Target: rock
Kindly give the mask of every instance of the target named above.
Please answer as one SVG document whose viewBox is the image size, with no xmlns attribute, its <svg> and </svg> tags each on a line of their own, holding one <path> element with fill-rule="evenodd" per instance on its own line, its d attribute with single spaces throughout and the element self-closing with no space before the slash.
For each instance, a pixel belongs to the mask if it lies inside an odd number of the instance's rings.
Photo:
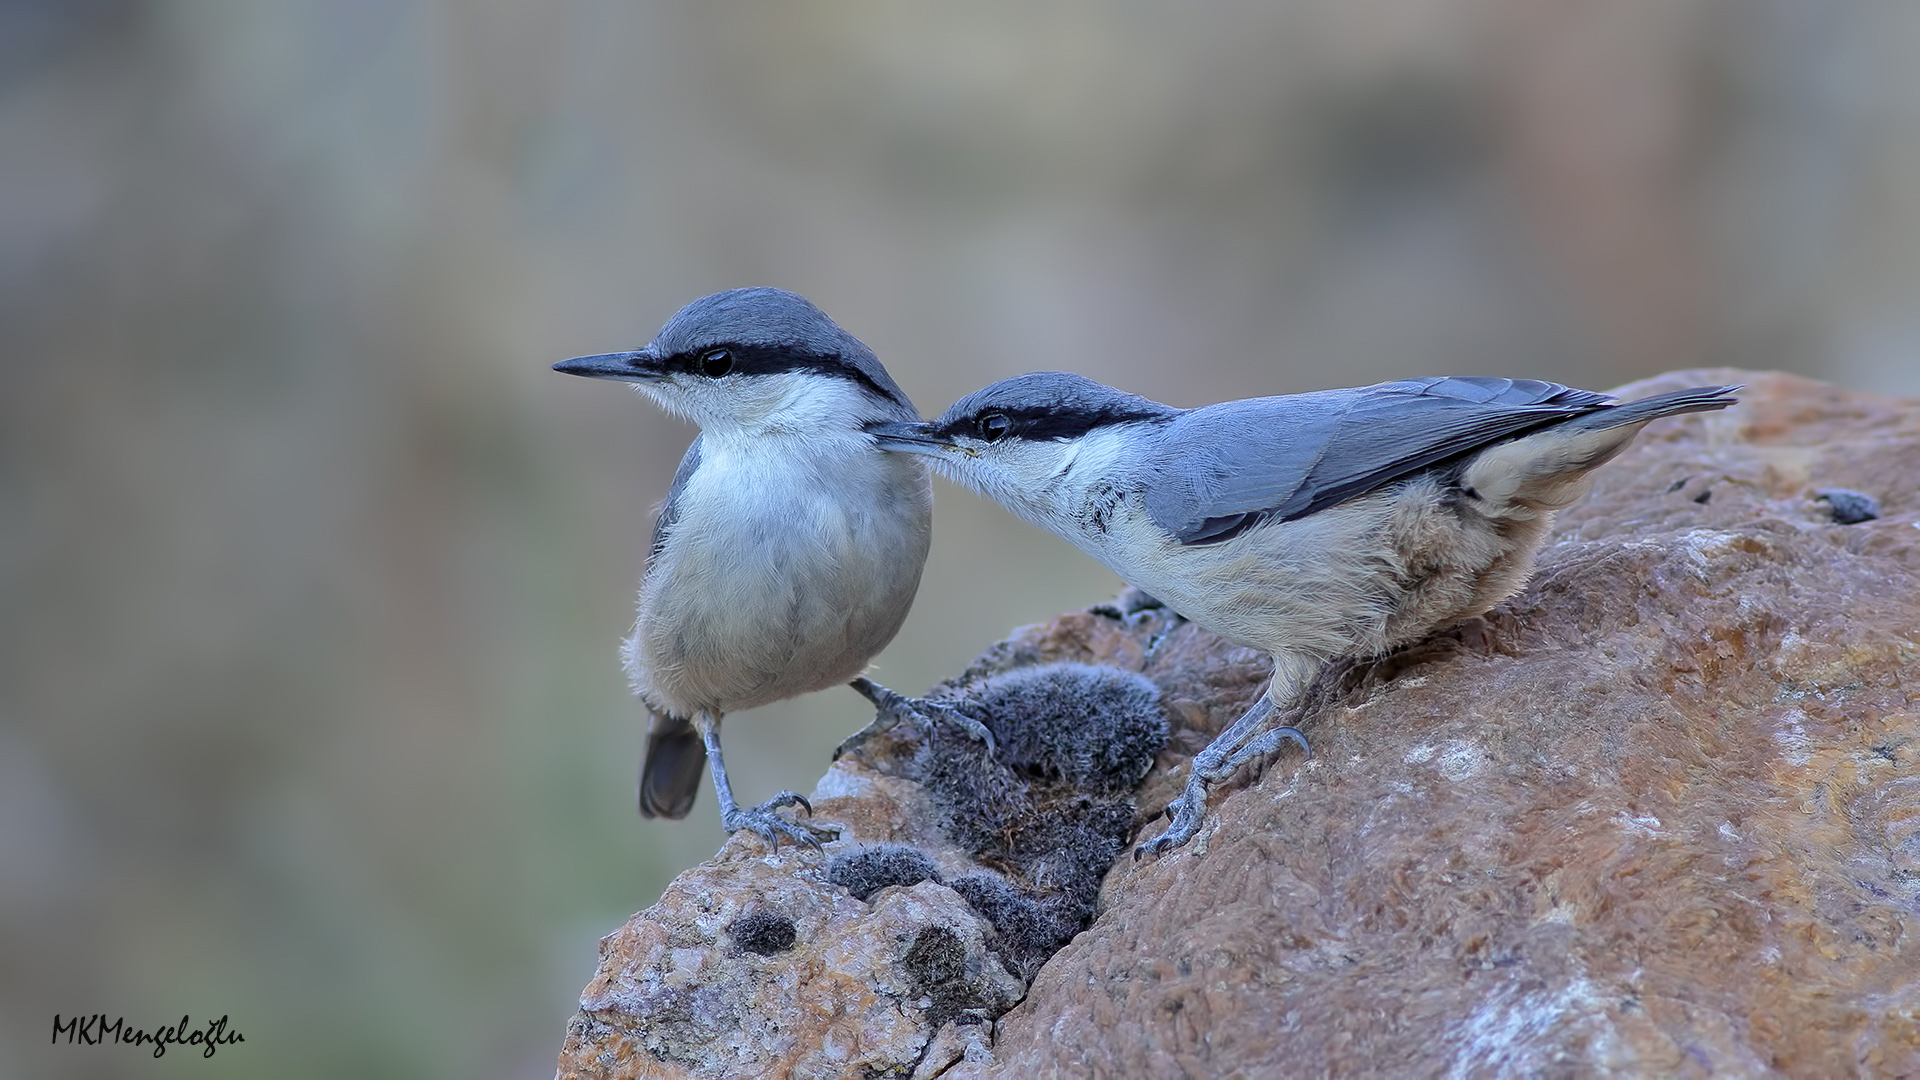
<svg viewBox="0 0 1920 1080">
<path fill-rule="evenodd" d="M 1337 1075 L 1920 1075 L 1920 403 L 1871 397 L 1784 375 L 1708 370 L 1623 387 L 1626 397 L 1702 383 L 1746 382 L 1741 405 L 1724 413 L 1659 421 L 1596 478 L 1592 497 L 1564 514 L 1528 588 L 1493 611 L 1388 657 L 1330 673 L 1302 725 L 1316 748 L 1310 761 L 1291 750 L 1214 791 L 1207 826 L 1191 845 L 1157 859 L 1119 859 L 1104 877 L 1095 921 L 1040 966 L 1022 1001 L 991 1024 L 916 1025 L 909 1037 L 874 1003 L 915 1001 L 899 970 L 906 936 L 943 912 L 975 981 L 960 980 L 982 1018 L 1009 992 L 991 971 L 993 935 L 956 929 L 985 919 L 948 884 L 882 888 L 868 906 L 823 883 L 821 858 L 737 838 L 609 940 L 562 1055 L 562 1075 L 676 1075 L 641 1047 L 700 1010 L 676 1005 L 655 1014 L 642 986 L 617 1003 L 609 988 L 667 946 L 692 887 L 714 907 L 701 966 L 681 974 L 688 1002 L 709 982 L 755 986 L 768 1002 L 844 1002 L 838 1045 L 868 1047 L 900 1075 L 986 1076 Z M 1134 595 L 1021 632 L 990 651 L 970 677 L 1049 660 L 1140 670 L 1157 685 L 1173 734 L 1139 792 L 1134 834 L 1179 791 L 1188 759 L 1262 690 L 1265 657 L 1223 642 Z M 847 822 L 859 841 L 912 843 L 955 885 L 979 870 L 945 838 L 936 801 L 899 768 L 895 758 L 837 763 L 821 785 L 821 816 Z M 724 956 L 723 927 L 785 890 L 815 905 L 785 954 Z M 806 1034 L 737 1030 L 709 1040 L 789 1046 L 757 1056 L 803 1075 L 838 1074 Z M 840 959 L 794 982 L 715 979 L 717 971 L 834 947 Z M 1832 491 L 1868 497 L 1880 516 L 1840 525 Z M 745 892 L 723 873 L 744 861 L 767 868 Z M 897 896 L 924 907 L 879 914 Z"/>
<path fill-rule="evenodd" d="M 1000 650 L 940 691 L 942 699 L 982 721 L 1001 749 L 990 761 L 983 744 L 946 722 L 877 733 L 832 768 L 811 799 L 820 820 L 837 824 L 842 836 L 818 853 L 788 845 L 777 852 L 748 832 L 731 838 L 716 858 L 678 877 L 656 904 L 602 943 L 600 970 L 585 991 L 562 1052 L 560 1076 L 932 1076 L 959 1064 L 991 1062 L 987 1025 L 1017 1002 L 1040 965 L 1091 920 L 1101 882 L 1136 822 L 1131 793 L 1166 741 L 1167 725 L 1154 684 L 1136 673 L 1081 664 L 1041 663 L 1036 653 Z"/>
<path fill-rule="evenodd" d="M 999 1015 L 1025 990 L 985 944 L 991 931 L 955 892 L 931 882 L 886 890 L 869 905 L 825 881 L 818 856 L 791 849 L 765 855 L 731 843 L 719 858 L 678 877 L 658 903 L 602 943 L 602 968 L 581 997 L 581 1012 L 569 1026 L 560 1073 L 569 1076 L 771 1075 L 909 1075 L 942 1025 L 971 1013 Z M 783 927 L 784 948 L 764 949 L 738 940 L 738 926 L 756 921 Z"/>
</svg>

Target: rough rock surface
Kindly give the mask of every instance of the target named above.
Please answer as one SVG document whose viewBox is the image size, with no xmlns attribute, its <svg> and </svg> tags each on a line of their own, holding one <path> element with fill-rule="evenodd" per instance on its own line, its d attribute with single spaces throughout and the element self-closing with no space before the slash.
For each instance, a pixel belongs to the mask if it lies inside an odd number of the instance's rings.
<svg viewBox="0 0 1920 1080">
<path fill-rule="evenodd" d="M 841 836 L 819 853 L 787 845 L 777 852 L 748 832 L 730 839 L 716 858 L 678 877 L 658 903 L 602 942 L 602 964 L 570 1027 L 559 1070 L 563 1076 L 920 1076 L 963 1060 L 990 1061 L 988 1024 L 1019 1001 L 1036 970 L 1093 918 L 1102 880 L 1124 847 L 1136 816 L 1131 794 L 1166 742 L 1168 726 L 1156 686 L 1142 676 L 1110 666 L 1040 662 L 1032 650 L 996 649 L 941 691 L 994 735 L 996 753 L 952 723 L 906 724 L 871 735 L 833 769 L 813 795 L 817 821 L 838 825 Z"/>
<path fill-rule="evenodd" d="M 772 857 L 736 850 L 678 877 L 655 907 L 603 942 L 603 968 L 581 998 L 581 1012 L 570 1026 L 560 1072 L 564 1075 L 608 1076 L 737 1075 L 908 1075 L 920 1062 L 935 1031 L 956 1014 L 978 1008 L 996 1016 L 1019 999 L 1025 987 L 984 944 L 990 930 L 953 890 L 928 882 L 885 890 L 869 905 L 826 882 L 819 857 L 789 848 Z M 786 927 L 759 946 L 739 930 L 743 922 Z"/>
<path fill-rule="evenodd" d="M 1675 375 L 1622 389 L 1630 397 L 1697 383 L 1746 382 L 1742 404 L 1726 413 L 1662 420 L 1597 477 L 1592 497 L 1564 515 L 1528 589 L 1488 614 L 1331 680 L 1302 725 L 1316 747 L 1311 761 L 1291 751 L 1215 790 L 1203 834 L 1168 857 L 1118 861 L 1103 883 L 1097 920 L 1041 966 L 1022 1002 L 991 1025 L 914 1026 L 892 1072 L 958 1076 L 1505 1075 L 1920 1075 L 1920 402 L 1879 399 L 1788 376 L 1713 370 Z M 1178 792 L 1189 757 L 1261 691 L 1266 661 L 1162 612 L 1101 607 L 1021 631 L 987 658 L 1078 661 L 1139 670 L 1158 685 L 1175 733 L 1139 793 L 1135 833 Z M 659 1014 L 608 1011 L 609 986 L 664 940 L 657 912 L 698 894 L 729 914 L 783 888 L 818 890 L 820 858 L 737 838 L 609 940 L 561 1056 L 562 1075 L 678 1075 L 678 1066 L 644 1048 Z M 821 812 L 861 840 L 911 843 L 965 874 L 917 783 L 845 760 L 823 780 Z M 858 1030 L 908 995 L 881 933 L 835 946 L 880 956 L 764 989 L 789 1036 L 826 1001 L 846 1002 L 836 1033 Z M 988 939 L 959 934 L 982 997 L 1002 992 Z M 952 904 L 951 890 L 931 882 L 877 892 L 878 903 Z M 1880 517 L 1852 524 L 1854 500 L 1815 497 L 1833 488 L 1872 496 Z M 820 911 L 869 910 L 842 890 L 818 896 Z M 859 1074 L 810 1057 L 792 1075 Z M 766 867 L 747 887 L 723 878 L 743 862 Z M 832 913 L 800 939 L 852 923 Z M 686 972 L 689 999 L 708 975 Z M 727 1074 L 709 1058 L 696 1072 Z"/>
</svg>

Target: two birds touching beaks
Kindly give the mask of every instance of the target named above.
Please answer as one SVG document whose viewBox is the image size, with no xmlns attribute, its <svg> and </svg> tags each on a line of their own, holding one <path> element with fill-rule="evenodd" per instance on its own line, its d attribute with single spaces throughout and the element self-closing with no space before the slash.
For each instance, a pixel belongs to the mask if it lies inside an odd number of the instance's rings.
<svg viewBox="0 0 1920 1080">
<path fill-rule="evenodd" d="M 642 349 L 563 360 L 556 371 L 626 382 L 699 427 L 658 514 L 640 587 L 638 620 L 622 654 L 635 691 L 653 715 L 638 796 L 642 815 L 681 818 L 690 811 L 704 765 L 711 769 L 724 828 L 818 845 L 823 829 L 779 812 L 807 802 L 791 790 L 744 809 L 730 792 L 718 734 L 723 715 L 849 682 L 877 705 L 876 723 L 841 747 L 908 717 L 954 724 L 992 745 L 985 725 L 948 707 L 892 693 L 859 675 L 900 628 L 916 591 L 932 535 L 929 466 L 1076 545 L 1176 613 L 1229 640 L 1270 654 L 1275 673 L 1256 705 L 1197 755 L 1166 829 L 1135 854 L 1178 848 L 1199 831 L 1208 787 L 1303 734 L 1285 723 L 1327 662 L 1380 654 L 1488 609 L 1524 585 L 1555 513 L 1585 493 L 1588 473 L 1621 452 L 1648 421 L 1730 406 L 1737 386 L 1697 387 L 1630 402 L 1545 381 L 1441 376 L 1179 409 L 1063 372 L 1034 372 L 989 385 L 926 422 L 870 350 L 800 295 L 766 287 L 720 292 L 686 305 Z"/>
</svg>

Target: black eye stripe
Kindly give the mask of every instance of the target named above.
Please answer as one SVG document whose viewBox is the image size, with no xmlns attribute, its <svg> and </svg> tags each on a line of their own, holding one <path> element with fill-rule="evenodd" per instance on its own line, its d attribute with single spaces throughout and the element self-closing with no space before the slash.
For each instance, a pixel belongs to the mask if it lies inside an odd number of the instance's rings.
<svg viewBox="0 0 1920 1080">
<path fill-rule="evenodd" d="M 960 417 L 941 425 L 937 432 L 945 437 L 962 436 L 978 439 L 982 436 L 981 422 L 984 418 L 1004 414 L 1012 423 L 1005 437 L 993 441 L 1005 441 L 1009 438 L 1031 441 L 1055 441 L 1080 437 L 1097 428 L 1115 424 L 1139 421 L 1158 421 L 1169 419 L 1166 414 L 1121 409 L 1025 408 L 999 408 L 995 407 Z"/>
<path fill-rule="evenodd" d="M 750 376 L 776 374 L 794 371 L 811 371 L 857 383 L 876 395 L 910 408 L 910 404 L 886 389 L 865 373 L 837 356 L 806 353 L 776 346 L 729 344 L 710 345 L 669 357 L 665 364 L 668 370 L 707 377 L 703 369 L 704 358 L 723 350 L 731 356 L 730 374 Z"/>
</svg>

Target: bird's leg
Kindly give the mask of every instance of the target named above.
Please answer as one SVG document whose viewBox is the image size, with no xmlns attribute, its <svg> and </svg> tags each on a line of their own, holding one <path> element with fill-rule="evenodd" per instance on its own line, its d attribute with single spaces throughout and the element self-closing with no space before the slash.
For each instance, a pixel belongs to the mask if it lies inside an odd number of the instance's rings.
<svg viewBox="0 0 1920 1080">
<path fill-rule="evenodd" d="M 1160 835 L 1139 845 L 1133 852 L 1136 860 L 1146 853 L 1159 853 L 1183 845 L 1195 835 L 1204 816 L 1207 788 L 1230 773 L 1225 764 L 1243 744 L 1250 740 L 1273 710 L 1272 699 L 1264 692 L 1252 708 L 1192 759 L 1188 778 L 1181 794 L 1168 805 L 1166 812 L 1170 821 L 1168 829 Z"/>
<path fill-rule="evenodd" d="M 718 730 L 718 719 L 703 711 L 694 719 L 707 753 L 723 826 L 728 835 L 746 828 L 759 835 L 777 850 L 780 836 L 819 850 L 822 839 L 832 839 L 838 835 L 837 830 L 789 820 L 776 813 L 783 807 L 799 805 L 811 816 L 811 807 L 805 798 L 793 791 L 782 791 L 760 805 L 745 809 L 739 808 L 731 791 L 723 760 Z"/>
<path fill-rule="evenodd" d="M 1310 755 L 1311 750 L 1303 733 L 1289 725 L 1263 732 L 1259 729 L 1273 714 L 1275 694 L 1284 692 L 1290 701 L 1297 698 L 1299 682 L 1294 666 L 1277 664 L 1274 681 L 1248 711 L 1193 758 L 1183 792 L 1166 808 L 1170 823 L 1167 831 L 1135 848 L 1135 860 L 1148 853 L 1161 853 L 1186 844 L 1197 832 L 1204 817 L 1207 788 L 1230 777 L 1242 764 L 1271 753 L 1290 740 Z"/>
<path fill-rule="evenodd" d="M 873 737 L 891 730 L 905 719 L 911 719 L 930 729 L 934 719 L 944 720 L 953 724 L 970 737 L 984 744 L 990 758 L 994 756 L 996 745 L 990 730 L 979 720 L 964 714 L 951 706 L 921 698 L 907 698 L 864 677 L 851 680 L 850 686 L 869 700 L 877 710 L 874 720 L 842 742 L 832 754 L 835 760 L 856 749 Z"/>
</svg>

